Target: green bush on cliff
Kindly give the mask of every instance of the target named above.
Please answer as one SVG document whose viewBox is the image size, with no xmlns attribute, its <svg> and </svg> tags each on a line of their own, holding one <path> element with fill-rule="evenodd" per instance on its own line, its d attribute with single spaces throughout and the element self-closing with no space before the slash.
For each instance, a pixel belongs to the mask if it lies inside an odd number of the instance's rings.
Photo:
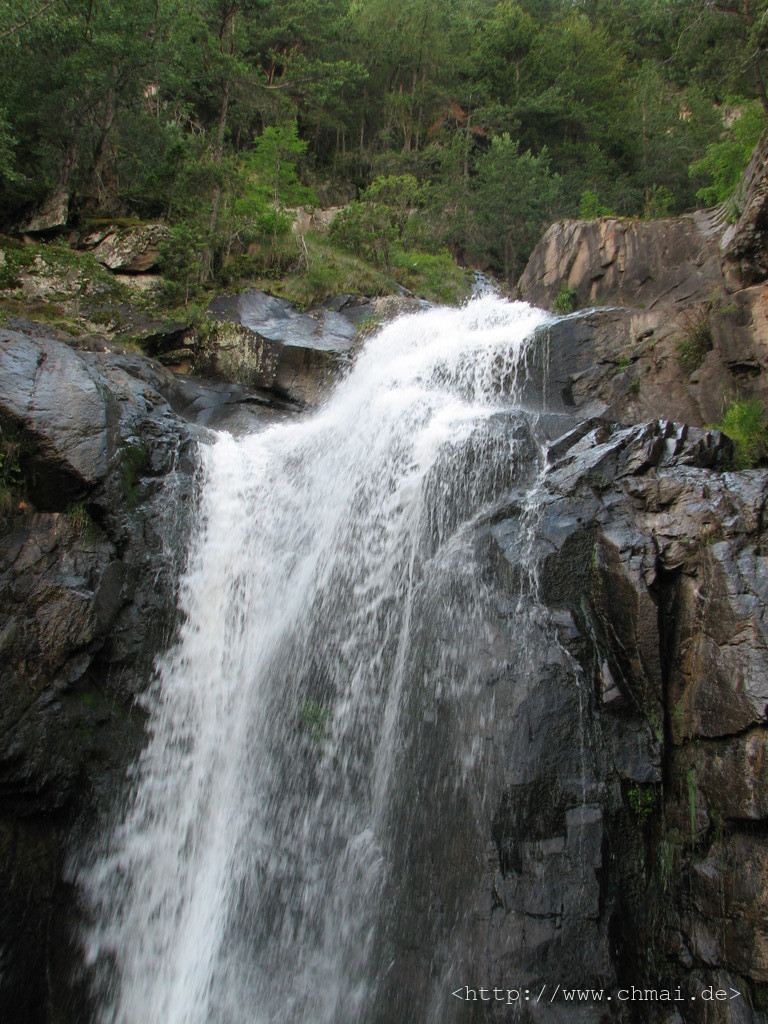
<svg viewBox="0 0 768 1024">
<path fill-rule="evenodd" d="M 734 441 L 734 468 L 739 469 L 752 468 L 768 461 L 768 431 L 763 403 L 756 399 L 741 401 L 732 401 L 727 407 L 720 423 L 716 424 L 716 428 Z"/>
</svg>

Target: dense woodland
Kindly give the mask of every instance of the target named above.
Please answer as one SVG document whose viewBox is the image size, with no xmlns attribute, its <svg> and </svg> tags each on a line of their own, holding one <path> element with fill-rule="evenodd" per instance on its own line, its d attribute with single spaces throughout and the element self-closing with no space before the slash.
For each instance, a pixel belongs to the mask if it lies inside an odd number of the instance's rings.
<svg viewBox="0 0 768 1024">
<path fill-rule="evenodd" d="M 288 207 L 348 205 L 331 230 L 329 244 L 379 268 L 394 266 L 416 253 L 485 267 L 514 280 L 546 222 L 566 215 L 664 216 L 719 202 L 729 195 L 766 121 L 768 70 L 768 0 L 9 0 L 0 7 L 0 209 L 6 228 L 19 224 L 54 194 L 68 194 L 70 224 L 84 225 L 98 218 L 165 219 L 172 228 L 165 269 L 185 289 L 228 274 L 276 270 L 300 258 L 311 263 L 307 240 L 290 235 Z"/>
</svg>

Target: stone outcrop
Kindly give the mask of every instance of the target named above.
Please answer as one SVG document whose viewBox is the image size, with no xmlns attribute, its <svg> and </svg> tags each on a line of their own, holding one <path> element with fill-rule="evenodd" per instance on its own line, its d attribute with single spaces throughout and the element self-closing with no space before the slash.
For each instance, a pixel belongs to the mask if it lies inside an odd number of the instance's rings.
<svg viewBox="0 0 768 1024">
<path fill-rule="evenodd" d="M 60 187 L 53 191 L 36 213 L 19 227 L 19 233 L 37 234 L 57 230 L 65 227 L 68 219 L 70 198 L 69 191 L 66 187 Z"/>
<path fill-rule="evenodd" d="M 124 274 L 142 274 L 156 267 L 160 261 L 160 247 L 168 238 L 170 233 L 168 227 L 162 224 L 148 224 L 135 227 L 103 230 L 86 237 L 84 244 L 88 247 L 93 247 L 93 255 L 98 262 L 112 271 Z"/>
<path fill-rule="evenodd" d="M 719 434 L 665 421 L 624 428 L 591 418 L 547 444 L 547 474 L 522 463 L 504 501 L 476 525 L 460 571 L 417 597 L 413 620 L 424 664 L 416 667 L 402 717 L 411 724 L 402 757 L 404 785 L 415 788 L 392 827 L 396 885 L 386 942 L 387 976 L 380 994 L 383 1021 L 408 1019 L 408 1007 L 425 978 L 438 978 L 428 1010 L 439 1021 L 566 1022 L 642 1021 L 649 1024 L 761 1023 L 768 952 L 766 941 L 764 750 L 768 733 L 768 627 L 765 620 L 768 470 L 728 473 L 729 442 Z M 684 1005 L 619 1004 L 617 992 L 631 988 L 680 988 Z M 465 683 L 460 694 L 440 693 L 417 680 L 433 680 L 443 655 Z M 611 1013 L 592 998 L 575 1013 L 554 986 L 612 993 Z M 471 779 L 466 781 L 448 751 L 458 735 L 473 748 Z M 527 451 L 531 430 L 512 415 L 493 426 Z M 481 987 L 521 992 L 515 1004 L 460 997 Z M 740 993 L 728 1006 L 706 1004 L 700 992 L 710 985 Z M 524 1000 L 548 985 L 546 1001 Z"/>
<path fill-rule="evenodd" d="M 726 218 L 734 221 L 723 230 L 720 240 L 720 247 L 724 257 L 736 271 L 740 281 L 747 285 L 768 278 L 768 179 L 765 174 L 768 161 L 768 134 L 765 134 L 756 148 L 744 173 L 741 184 L 723 212 Z"/>
<path fill-rule="evenodd" d="M 328 391 L 329 387 L 348 367 L 356 330 L 354 319 L 332 308 L 320 307 L 301 314 L 289 302 L 252 289 L 237 296 L 217 298 L 210 306 L 210 327 L 199 332 L 194 358 L 194 373 L 239 382 L 249 387 L 268 391 L 300 405 L 316 405 Z"/>
<path fill-rule="evenodd" d="M 605 304 L 652 310 L 657 306 L 685 306 L 719 292 L 724 283 L 717 240 L 701 231 L 694 217 L 655 221 L 608 219 L 557 222 L 550 227 L 534 250 L 518 285 L 522 297 L 536 305 L 551 308 L 560 290 L 564 287 L 574 290 L 580 308 Z"/>
</svg>

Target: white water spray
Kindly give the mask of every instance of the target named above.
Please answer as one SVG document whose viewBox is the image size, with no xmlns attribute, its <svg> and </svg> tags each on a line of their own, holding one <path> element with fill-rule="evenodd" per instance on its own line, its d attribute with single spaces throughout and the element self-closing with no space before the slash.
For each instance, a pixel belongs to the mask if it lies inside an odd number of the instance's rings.
<svg viewBox="0 0 768 1024">
<path fill-rule="evenodd" d="M 329 403 L 316 414 L 235 441 L 225 434 L 205 452 L 200 521 L 180 593 L 183 623 L 177 645 L 161 660 L 148 702 L 150 737 L 136 772 L 134 796 L 103 857 L 80 879 L 98 922 L 86 936 L 87 959 L 103 982 L 98 1020 L 112 1024 L 239 1024 L 363 1022 L 378 976 L 388 966 L 381 931 L 383 908 L 395 887 L 388 831 L 398 769 L 407 746 L 402 723 L 417 646 L 427 643 L 414 625 L 414 609 L 448 562 L 461 548 L 461 526 L 506 492 L 525 444 L 495 425 L 499 410 L 513 404 L 525 370 L 525 345 L 546 314 L 484 294 L 460 310 L 436 309 L 395 321 L 373 338 Z M 442 638 L 442 654 L 429 669 L 436 707 L 445 688 L 468 686 L 467 678 L 452 678 L 449 636 Z M 470 742 L 457 756 L 467 771 L 474 755 Z"/>
</svg>

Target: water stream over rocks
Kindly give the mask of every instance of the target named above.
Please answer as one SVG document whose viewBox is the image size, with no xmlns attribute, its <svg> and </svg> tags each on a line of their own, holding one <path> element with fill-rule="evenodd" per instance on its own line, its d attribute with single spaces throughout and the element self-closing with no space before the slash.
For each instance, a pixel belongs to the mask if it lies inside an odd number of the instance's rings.
<svg viewBox="0 0 768 1024">
<path fill-rule="evenodd" d="M 513 410 L 527 344 L 544 313 L 486 295 L 460 310 L 436 309 L 395 321 L 373 339 L 327 405 L 314 415 L 236 440 L 225 434 L 206 451 L 201 515 L 182 589 L 183 628 L 177 645 L 161 660 L 148 702 L 151 738 L 136 771 L 134 794 L 104 856 L 82 878 L 99 920 L 86 937 L 87 958 L 102 965 L 102 1019 L 115 1022 L 356 1021 L 376 1019 L 402 916 L 415 913 L 405 859 L 426 836 L 403 828 L 404 814 L 419 822 L 439 791 L 457 813 L 473 814 L 474 775 L 483 758 L 494 703 L 486 698 L 489 666 L 505 667 L 488 624 L 488 593 L 473 558 L 471 524 L 517 485 L 522 501 L 539 474 L 541 452 L 527 417 Z"/>
</svg>

